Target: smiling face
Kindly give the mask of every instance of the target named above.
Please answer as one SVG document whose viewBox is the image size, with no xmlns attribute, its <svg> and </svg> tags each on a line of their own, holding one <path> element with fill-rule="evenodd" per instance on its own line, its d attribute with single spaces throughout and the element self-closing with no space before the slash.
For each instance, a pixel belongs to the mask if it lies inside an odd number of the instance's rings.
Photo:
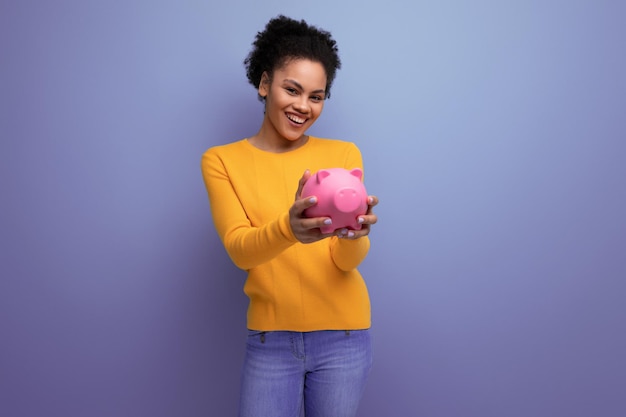
<svg viewBox="0 0 626 417">
<path fill-rule="evenodd" d="M 270 151 L 281 152 L 294 149 L 306 143 L 307 139 L 305 132 L 315 122 L 322 112 L 325 98 L 325 90 L 327 79 L 324 68 L 320 63 L 304 59 L 289 60 L 283 67 L 274 70 L 272 80 L 265 72 L 259 87 L 259 95 L 265 98 L 265 113 L 262 126 L 258 134 L 251 140 L 256 146 Z"/>
</svg>

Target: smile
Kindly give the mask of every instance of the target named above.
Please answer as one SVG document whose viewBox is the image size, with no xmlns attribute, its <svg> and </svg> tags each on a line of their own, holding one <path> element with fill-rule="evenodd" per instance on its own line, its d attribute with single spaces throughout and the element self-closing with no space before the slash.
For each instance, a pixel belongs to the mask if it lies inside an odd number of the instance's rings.
<svg viewBox="0 0 626 417">
<path fill-rule="evenodd" d="M 289 113 L 286 114 L 286 115 L 289 120 L 295 123 L 300 124 L 301 124 L 305 123 L 307 119 L 299 117 L 293 114 Z"/>
</svg>

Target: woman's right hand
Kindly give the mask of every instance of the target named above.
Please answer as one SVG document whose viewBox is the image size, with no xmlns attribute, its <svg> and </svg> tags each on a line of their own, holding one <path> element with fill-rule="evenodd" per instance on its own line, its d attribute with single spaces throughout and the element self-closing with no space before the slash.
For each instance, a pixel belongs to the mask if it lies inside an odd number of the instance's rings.
<svg viewBox="0 0 626 417">
<path fill-rule="evenodd" d="M 337 233 L 329 233 L 325 234 L 321 232 L 320 227 L 331 224 L 331 219 L 327 217 L 308 218 L 304 215 L 304 211 L 308 208 L 314 206 L 317 202 L 316 196 L 306 196 L 303 199 L 301 194 L 304 185 L 311 176 L 310 170 L 306 169 L 299 182 L 295 197 L 295 201 L 289 211 L 290 225 L 293 233 L 298 240 L 303 243 L 312 243 L 334 235 Z"/>
</svg>

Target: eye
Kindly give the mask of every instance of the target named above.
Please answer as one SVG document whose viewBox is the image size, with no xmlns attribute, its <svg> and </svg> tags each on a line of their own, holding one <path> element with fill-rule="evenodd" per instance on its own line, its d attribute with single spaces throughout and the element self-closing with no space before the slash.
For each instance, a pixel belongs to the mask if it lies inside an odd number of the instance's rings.
<svg viewBox="0 0 626 417">
<path fill-rule="evenodd" d="M 293 95 L 297 95 L 298 93 L 298 91 L 294 88 L 290 87 L 286 87 L 285 90 L 289 93 L 287 94 Z"/>
<path fill-rule="evenodd" d="M 315 102 L 319 102 L 324 101 L 324 97 L 320 96 L 311 96 L 311 100 Z"/>
</svg>

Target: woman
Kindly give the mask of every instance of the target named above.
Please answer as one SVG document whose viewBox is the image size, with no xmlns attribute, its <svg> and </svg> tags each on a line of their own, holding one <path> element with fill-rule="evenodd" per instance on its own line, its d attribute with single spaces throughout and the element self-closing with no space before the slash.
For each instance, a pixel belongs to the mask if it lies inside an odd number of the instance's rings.
<svg viewBox="0 0 626 417">
<path fill-rule="evenodd" d="M 249 82 L 256 88 L 265 108 L 264 118 L 258 133 L 245 139 L 209 149 L 202 157 L 202 169 L 216 229 L 230 257 L 238 267 L 249 272 L 244 289 L 250 300 L 247 317 L 248 337 L 242 376 L 240 417 L 297 417 L 303 407 L 306 417 L 346 417 L 355 415 L 371 365 L 370 322 L 370 304 L 366 286 L 357 268 L 369 251 L 369 228 L 378 220 L 372 209 L 378 202 L 375 196 L 368 196 L 369 211 L 358 219 L 362 226 L 360 230 L 340 229 L 324 235 L 319 228 L 332 222 L 328 217 L 306 218 L 303 210 L 316 204 L 315 196 L 301 195 L 302 187 L 312 173 L 323 168 L 362 168 L 361 152 L 353 143 L 307 136 L 306 131 L 320 116 L 340 62 L 337 46 L 330 33 L 300 21 L 280 16 L 269 21 L 263 31 L 258 33 L 245 63 Z"/>
</svg>

